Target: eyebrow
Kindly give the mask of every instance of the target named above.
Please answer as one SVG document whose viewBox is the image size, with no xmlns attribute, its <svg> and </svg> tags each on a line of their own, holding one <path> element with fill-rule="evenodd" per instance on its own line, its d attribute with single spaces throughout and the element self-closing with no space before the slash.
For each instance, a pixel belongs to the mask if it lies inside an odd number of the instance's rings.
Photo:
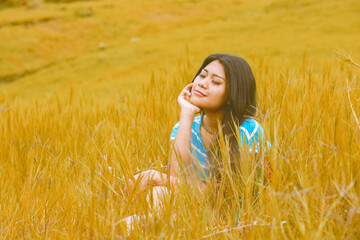
<svg viewBox="0 0 360 240">
<path fill-rule="evenodd" d="M 225 81 L 226 80 L 222 77 L 216 74 L 212 74 L 212 75 L 221 79 Z M 204 68 L 203 70 L 208 73 L 208 70 Z"/>
</svg>

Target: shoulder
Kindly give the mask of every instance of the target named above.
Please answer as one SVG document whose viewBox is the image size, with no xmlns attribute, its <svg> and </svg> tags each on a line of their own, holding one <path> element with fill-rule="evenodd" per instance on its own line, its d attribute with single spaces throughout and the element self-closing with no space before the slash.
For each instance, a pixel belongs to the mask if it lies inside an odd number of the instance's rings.
<svg viewBox="0 0 360 240">
<path fill-rule="evenodd" d="M 193 126 L 198 125 L 202 124 L 201 123 L 201 115 L 194 117 L 193 124 Z M 180 121 L 178 122 L 174 125 L 173 130 L 178 128 L 180 123 Z"/>
<path fill-rule="evenodd" d="M 241 145 L 243 146 L 248 145 L 250 148 L 254 146 L 255 148 L 255 152 L 258 152 L 260 148 L 260 145 L 263 144 L 267 145 L 267 149 L 270 149 L 271 145 L 268 141 L 267 142 L 264 135 L 264 131 L 260 123 L 253 119 L 249 118 L 245 120 L 239 128 L 240 140 Z"/>
<path fill-rule="evenodd" d="M 239 128 L 240 135 L 241 134 L 246 134 L 247 138 L 250 139 L 256 135 L 263 135 L 263 129 L 259 122 L 256 121 L 256 120 L 249 118 L 247 120 L 246 118 Z"/>
<path fill-rule="evenodd" d="M 174 125 L 173 130 L 178 128 L 180 123 L 181 122 L 178 122 Z"/>
<path fill-rule="evenodd" d="M 175 140 L 175 137 L 179 126 L 180 122 L 177 122 L 173 128 L 170 135 L 170 139 L 171 141 Z"/>
<path fill-rule="evenodd" d="M 192 128 L 193 129 L 198 129 L 198 127 L 201 123 L 201 115 L 194 117 Z M 171 133 L 170 139 L 173 140 L 175 139 L 176 134 L 179 127 L 180 122 L 177 122 L 174 126 Z"/>
</svg>

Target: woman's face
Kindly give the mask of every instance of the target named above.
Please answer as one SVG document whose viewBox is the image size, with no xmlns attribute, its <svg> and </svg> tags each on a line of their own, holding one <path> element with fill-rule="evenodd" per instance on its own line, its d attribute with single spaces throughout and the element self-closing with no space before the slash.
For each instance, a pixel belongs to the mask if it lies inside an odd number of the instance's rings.
<svg viewBox="0 0 360 240">
<path fill-rule="evenodd" d="M 198 76 L 194 79 L 194 83 L 191 91 L 191 95 L 190 102 L 196 106 L 204 110 L 213 111 L 218 111 L 222 109 L 225 103 L 226 99 L 226 82 L 224 69 L 222 65 L 218 60 L 214 60 L 205 67 Z"/>
</svg>

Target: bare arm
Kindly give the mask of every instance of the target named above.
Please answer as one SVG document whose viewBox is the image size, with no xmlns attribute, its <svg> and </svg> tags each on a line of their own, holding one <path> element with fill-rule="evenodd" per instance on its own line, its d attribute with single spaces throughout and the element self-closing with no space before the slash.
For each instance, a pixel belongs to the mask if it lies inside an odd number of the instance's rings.
<svg viewBox="0 0 360 240">
<path fill-rule="evenodd" d="M 169 158 L 170 176 L 176 176 L 176 172 L 180 171 L 180 167 L 178 161 L 182 161 L 183 166 L 186 168 L 190 165 L 191 161 L 191 132 L 193 121 L 195 114 L 189 113 L 181 113 L 179 126 L 174 143 L 171 147 L 170 160 Z"/>
<path fill-rule="evenodd" d="M 190 103 L 190 99 L 191 93 L 189 91 L 193 84 L 191 83 L 184 88 L 180 94 L 178 98 L 178 102 L 181 108 L 180 121 L 179 126 L 174 143 L 171 147 L 169 162 L 169 178 L 167 174 L 152 170 L 145 171 L 134 176 L 135 181 L 140 181 L 139 185 L 141 190 L 144 190 L 147 186 L 151 185 L 164 186 L 170 186 L 170 188 L 175 189 L 178 181 L 177 174 L 181 171 L 179 162 L 187 169 L 191 169 L 191 160 L 192 156 L 191 149 L 191 132 L 194 116 L 195 118 L 196 113 L 200 112 L 200 108 Z M 129 188 L 133 188 L 134 184 L 130 184 Z"/>
<path fill-rule="evenodd" d="M 178 98 L 178 102 L 181 108 L 180 120 L 178 129 L 176 135 L 175 141 L 172 143 L 171 148 L 169 160 L 169 180 L 167 174 L 157 174 L 154 177 L 154 183 L 158 185 L 162 185 L 166 186 L 168 183 L 172 189 L 176 188 L 178 180 L 177 175 L 181 170 L 180 165 L 181 165 L 186 169 L 191 169 L 191 160 L 192 156 L 191 149 L 191 133 L 193 121 L 196 114 L 200 112 L 200 108 L 190 103 L 191 92 L 189 91 L 193 84 L 189 84 L 183 89 Z"/>
<path fill-rule="evenodd" d="M 190 103 L 190 99 L 191 95 L 190 90 L 193 84 L 190 84 L 185 87 L 181 93 L 178 98 L 178 102 L 181 108 L 179 127 L 177 131 L 175 140 L 171 148 L 169 163 L 170 173 L 171 176 L 176 176 L 180 170 L 179 161 L 183 166 L 186 170 L 191 164 L 191 160 L 192 156 L 191 149 L 191 131 L 194 118 L 196 113 L 200 112 L 200 108 Z"/>
</svg>

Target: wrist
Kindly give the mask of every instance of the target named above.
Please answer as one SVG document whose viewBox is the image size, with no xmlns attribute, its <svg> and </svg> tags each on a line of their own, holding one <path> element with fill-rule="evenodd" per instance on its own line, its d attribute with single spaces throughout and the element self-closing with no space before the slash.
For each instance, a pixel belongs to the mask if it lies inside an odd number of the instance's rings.
<svg viewBox="0 0 360 240">
<path fill-rule="evenodd" d="M 188 111 L 182 111 L 181 110 L 180 119 L 189 119 L 193 120 L 194 116 L 195 118 L 196 112 Z"/>
</svg>

